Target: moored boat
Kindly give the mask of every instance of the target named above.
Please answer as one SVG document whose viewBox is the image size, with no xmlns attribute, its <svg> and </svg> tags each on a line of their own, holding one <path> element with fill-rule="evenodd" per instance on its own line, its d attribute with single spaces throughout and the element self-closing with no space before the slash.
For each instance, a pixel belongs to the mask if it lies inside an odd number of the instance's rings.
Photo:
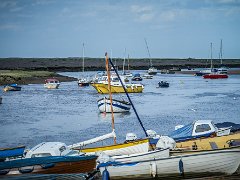
<svg viewBox="0 0 240 180">
<path fill-rule="evenodd" d="M 25 147 L 26 146 L 16 146 L 18 147 L 8 148 L 1 148 L 0 151 L 0 160 L 5 160 L 3 159 L 9 158 L 22 157 L 24 153 Z"/>
<path fill-rule="evenodd" d="M 60 84 L 59 80 L 55 78 L 48 78 L 50 79 L 46 79 L 45 82 L 44 87 L 48 89 L 55 89 L 59 88 Z"/>
<path fill-rule="evenodd" d="M 164 88 L 169 87 L 169 83 L 166 81 L 160 81 L 159 83 L 158 81 L 159 88 Z"/>
<path fill-rule="evenodd" d="M 142 78 L 140 74 L 139 73 L 135 73 L 137 74 L 134 74 L 133 78 L 132 76 L 132 81 L 142 81 Z"/>
<path fill-rule="evenodd" d="M 153 79 L 153 75 L 145 74 L 144 73 L 143 78 L 148 79 Z"/>
<path fill-rule="evenodd" d="M 21 88 L 23 87 L 16 85 L 18 84 L 8 84 L 10 85 L 5 85 L 3 89 L 3 91 L 7 92 L 8 91 L 21 91 Z"/>
<path fill-rule="evenodd" d="M 240 161 L 240 149 L 236 148 L 229 149 L 224 149 L 218 150 L 204 151 L 192 154 L 185 154 L 177 156 L 173 156 L 162 158 L 155 158 L 127 163 L 112 162 L 102 163 L 98 165 L 98 170 L 99 168 L 101 173 L 106 179 L 106 175 L 112 179 L 124 179 L 133 178 L 144 179 L 157 177 L 160 178 L 174 178 L 201 177 L 212 175 L 226 174 L 230 175 L 237 171 Z"/>
<path fill-rule="evenodd" d="M 230 145 L 231 141 L 238 140 L 240 139 L 240 133 L 237 131 L 233 133 L 231 133 L 231 127 L 227 127 L 217 128 L 213 123 L 211 120 L 199 120 L 192 123 L 181 127 L 177 129 L 168 135 L 171 137 L 177 142 L 177 148 L 184 148 L 196 150 L 201 150 L 220 149 L 232 146 Z"/>
<path fill-rule="evenodd" d="M 96 89 L 98 93 L 105 94 L 109 94 L 108 85 L 107 76 L 103 76 L 101 80 L 97 82 L 91 83 L 91 87 L 92 86 Z M 111 93 L 125 93 L 123 86 L 122 86 L 118 77 L 114 75 L 111 75 L 110 80 L 111 89 Z M 128 93 L 142 93 L 144 86 L 142 84 L 124 83 L 124 85 Z M 120 77 L 122 80 L 123 83 L 124 81 L 124 76 L 120 76 Z"/>
<path fill-rule="evenodd" d="M 150 67 L 148 70 L 148 74 L 151 75 L 156 75 L 158 71 L 157 70 L 155 67 Z"/>
<path fill-rule="evenodd" d="M 210 73 L 212 74 L 207 74 L 203 75 L 203 78 L 206 79 L 221 79 L 228 78 L 228 75 L 226 74 L 214 73 Z"/>
<path fill-rule="evenodd" d="M 129 102 L 122 100 L 122 101 L 120 100 L 112 99 L 112 103 L 113 111 L 114 113 L 125 112 L 129 112 L 131 107 L 131 104 Z M 111 103 L 109 98 L 104 97 L 99 100 L 98 101 L 98 107 L 101 113 L 102 112 L 111 113 Z"/>
<path fill-rule="evenodd" d="M 90 83 L 89 82 L 86 78 L 80 78 L 82 79 L 78 79 L 78 85 L 81 86 L 89 86 Z"/>
</svg>

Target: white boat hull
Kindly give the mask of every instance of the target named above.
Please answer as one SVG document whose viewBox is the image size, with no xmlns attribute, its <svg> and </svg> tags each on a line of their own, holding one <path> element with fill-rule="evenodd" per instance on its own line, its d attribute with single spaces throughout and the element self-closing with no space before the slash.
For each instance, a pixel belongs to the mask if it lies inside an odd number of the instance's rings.
<svg viewBox="0 0 240 180">
<path fill-rule="evenodd" d="M 114 113 L 129 112 L 131 107 L 131 104 L 130 103 L 125 101 L 121 101 L 115 100 L 113 99 L 112 103 L 113 107 L 113 111 Z M 98 107 L 101 113 L 102 112 L 111 113 L 111 107 L 110 100 L 106 98 L 105 98 L 98 100 Z"/>
<path fill-rule="evenodd" d="M 151 178 L 156 176 L 159 177 L 180 177 L 184 175 L 185 177 L 189 176 L 191 177 L 202 175 L 202 176 L 218 174 L 226 174 L 230 175 L 234 173 L 237 169 L 240 163 L 240 149 L 223 149 L 221 150 L 209 151 L 179 156 L 174 156 L 167 158 L 160 158 L 149 160 L 135 162 L 129 163 L 122 163 L 118 165 L 112 166 L 107 166 L 106 168 L 110 175 L 111 180 L 112 179 L 140 178 Z M 104 171 L 105 167 L 100 167 L 101 174 Z"/>
<path fill-rule="evenodd" d="M 117 162 L 122 162 L 127 163 L 136 161 L 140 161 L 159 158 L 169 157 L 169 149 L 166 149 L 162 150 L 157 150 L 141 153 L 133 154 L 129 155 L 115 156 L 110 157 L 115 160 Z"/>
<path fill-rule="evenodd" d="M 43 85 L 45 86 L 44 87 L 48 89 L 58 89 L 60 85 L 60 83 L 47 83 Z"/>
</svg>

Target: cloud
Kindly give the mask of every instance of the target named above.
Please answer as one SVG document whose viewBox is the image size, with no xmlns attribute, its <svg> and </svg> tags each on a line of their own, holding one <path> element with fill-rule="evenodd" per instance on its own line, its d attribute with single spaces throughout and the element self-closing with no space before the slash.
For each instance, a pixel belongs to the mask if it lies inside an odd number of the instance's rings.
<svg viewBox="0 0 240 180">
<path fill-rule="evenodd" d="M 18 30 L 19 28 L 20 27 L 16 24 L 3 24 L 1 25 L 0 26 L 0 30 Z"/>
<path fill-rule="evenodd" d="M 146 6 L 132 5 L 131 7 L 131 11 L 134 15 L 135 19 L 135 21 L 140 22 L 148 22 L 152 20 L 155 16 L 155 15 L 151 6 Z"/>
</svg>

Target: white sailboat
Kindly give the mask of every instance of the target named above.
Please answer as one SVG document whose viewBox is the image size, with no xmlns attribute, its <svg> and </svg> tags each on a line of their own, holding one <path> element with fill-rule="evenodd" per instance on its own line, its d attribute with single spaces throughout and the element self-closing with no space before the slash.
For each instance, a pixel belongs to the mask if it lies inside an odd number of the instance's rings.
<svg viewBox="0 0 240 180">
<path fill-rule="evenodd" d="M 78 81 L 78 85 L 81 86 L 89 86 L 89 80 L 88 82 L 87 78 L 81 77 L 83 78 L 79 78 Z M 84 61 L 84 53 L 85 49 L 84 46 L 84 42 L 83 44 L 83 53 L 82 57 L 83 55 L 82 60 L 82 72 L 84 75 L 84 64 L 85 66 Z"/>
<path fill-rule="evenodd" d="M 149 57 L 150 64 L 150 68 L 148 70 L 148 74 L 151 75 L 156 75 L 157 73 L 157 68 L 153 67 L 152 61 L 150 53 L 146 39 L 145 38 L 145 42 L 147 49 Z"/>
</svg>

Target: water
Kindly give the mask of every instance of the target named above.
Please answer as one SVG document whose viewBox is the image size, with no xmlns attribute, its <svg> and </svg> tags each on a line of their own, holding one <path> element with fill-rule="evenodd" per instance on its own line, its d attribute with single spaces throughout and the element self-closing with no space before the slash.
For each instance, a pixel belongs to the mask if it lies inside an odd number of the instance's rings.
<svg viewBox="0 0 240 180">
<path fill-rule="evenodd" d="M 62 82 L 59 89 L 49 90 L 43 88 L 43 84 L 31 84 L 22 86 L 22 91 L 16 92 L 0 92 L 0 94 L 3 98 L 3 104 L 0 104 L 0 147 L 7 147 L 21 145 L 25 145 L 30 148 L 44 141 L 58 141 L 70 144 L 85 140 L 111 132 L 111 115 L 100 114 L 97 107 L 97 100 L 105 96 L 97 93 L 93 87 L 78 87 L 77 82 Z M 174 129 L 175 125 L 191 123 L 193 120 L 202 119 L 212 119 L 215 123 L 229 121 L 239 124 L 240 110 L 240 75 L 231 75 L 228 79 L 208 80 L 190 75 L 170 74 L 159 74 L 152 79 L 144 79 L 141 83 L 145 85 L 144 93 L 129 94 L 146 129 L 152 129 L 161 134 L 167 134 Z M 127 132 L 132 132 L 136 133 L 138 137 L 144 137 L 144 133 L 132 109 L 130 113 L 120 114 L 115 114 L 115 126 L 118 142 L 123 142 Z M 167 80 L 170 84 L 170 88 L 156 88 L 157 84 L 160 80 Z M 114 94 L 113 97 L 117 99 L 127 99 L 124 94 Z M 81 73 L 71 72 L 60 74 L 76 77 Z M 85 74 L 93 75 L 97 72 L 85 72 Z M 112 140 L 108 140 L 105 144 L 112 143 Z M 143 73 L 142 70 L 137 72 Z"/>
</svg>

